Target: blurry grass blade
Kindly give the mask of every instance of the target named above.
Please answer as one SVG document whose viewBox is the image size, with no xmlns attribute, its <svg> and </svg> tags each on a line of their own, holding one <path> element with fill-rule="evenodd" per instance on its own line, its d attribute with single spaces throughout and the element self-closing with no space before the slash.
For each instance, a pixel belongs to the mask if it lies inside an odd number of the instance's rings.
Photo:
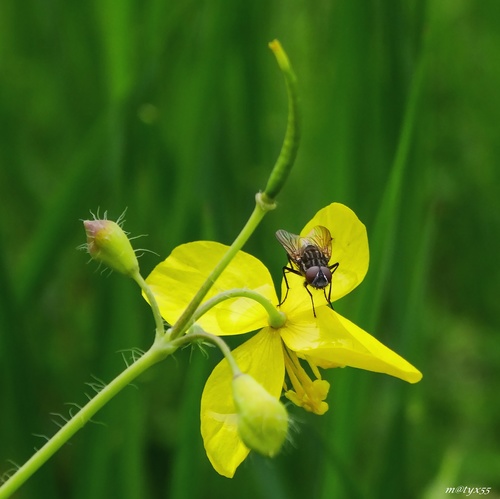
<svg viewBox="0 0 500 499">
<path fill-rule="evenodd" d="M 371 271 L 365 284 L 362 289 L 363 298 L 360 302 L 360 308 L 368 317 L 365 321 L 369 328 L 375 327 L 380 313 L 385 287 L 390 273 L 390 264 L 392 259 L 400 210 L 403 209 L 402 202 L 402 193 L 404 185 L 404 176 L 406 168 L 416 121 L 417 107 L 421 93 L 426 63 L 425 43 L 413 76 L 402 127 L 395 156 L 388 181 L 386 185 L 381 205 L 378 211 L 373 230 L 370 236 L 371 245 L 370 249 Z"/>
</svg>

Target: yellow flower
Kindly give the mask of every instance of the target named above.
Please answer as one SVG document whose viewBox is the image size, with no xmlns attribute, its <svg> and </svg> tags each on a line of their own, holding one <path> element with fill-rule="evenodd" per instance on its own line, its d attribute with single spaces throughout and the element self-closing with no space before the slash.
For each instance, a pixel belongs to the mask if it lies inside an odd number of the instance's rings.
<svg viewBox="0 0 500 499">
<path fill-rule="evenodd" d="M 269 315 L 260 303 L 247 297 L 230 298 L 210 310 L 197 321 L 203 329 L 217 335 L 234 335 L 256 330 L 260 331 L 234 350 L 233 354 L 242 372 L 250 375 L 274 397 L 279 398 L 283 388 L 288 399 L 295 404 L 317 414 L 324 414 L 329 408 L 325 401 L 330 384 L 321 378 L 318 367 L 324 368 L 349 366 L 388 374 L 412 383 L 418 382 L 423 377 L 417 369 L 373 337 L 328 306 L 322 290 L 312 289 L 316 314 L 314 318 L 310 296 L 304 288 L 304 277 L 288 273 L 289 292 L 287 298 L 279 309 L 285 316 L 280 327 L 269 326 Z M 201 430 L 207 455 L 217 472 L 231 478 L 236 469 L 250 452 L 237 433 L 237 413 L 231 391 L 232 375 L 228 362 L 224 359 L 215 368 L 206 383 L 201 402 Z M 147 281 L 156 297 L 163 316 L 170 323 L 174 323 L 226 250 L 226 246 L 215 242 L 201 241 L 178 246 L 152 273 Z M 332 278 L 331 300 L 335 301 L 348 293 L 362 281 L 368 269 L 369 253 L 365 227 L 351 210 L 343 205 L 334 203 L 319 211 L 300 233 L 304 237 L 314 226 L 321 225 L 329 229 L 333 239 L 330 263 L 340 263 Z M 225 291 L 238 288 L 257 292 L 276 306 L 279 302 L 269 271 L 257 258 L 240 251 L 217 280 L 205 300 Z M 282 297 L 287 289 L 283 281 Z"/>
</svg>

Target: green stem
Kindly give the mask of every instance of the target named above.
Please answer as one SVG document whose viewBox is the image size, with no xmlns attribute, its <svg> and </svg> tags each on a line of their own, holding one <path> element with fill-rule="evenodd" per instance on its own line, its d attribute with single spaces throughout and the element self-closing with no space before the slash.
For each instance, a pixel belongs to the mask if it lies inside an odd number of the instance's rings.
<svg viewBox="0 0 500 499">
<path fill-rule="evenodd" d="M 242 373 L 234 358 L 229 347 L 222 338 L 204 331 L 197 326 L 195 330 L 171 342 L 171 344 L 177 348 L 183 346 L 184 344 L 199 340 L 206 340 L 215 344 L 221 351 L 228 362 L 234 377 Z"/>
<path fill-rule="evenodd" d="M 146 282 L 140 273 L 136 272 L 132 277 L 137 283 L 140 287 L 146 296 L 149 303 L 151 307 L 155 322 L 156 326 L 156 332 L 155 336 L 157 340 L 165 335 L 165 329 L 163 319 L 155 296 L 151 289 Z"/>
<path fill-rule="evenodd" d="M 274 54 L 285 79 L 288 99 L 288 114 L 287 127 L 281 151 L 272 171 L 263 194 L 264 199 L 269 200 L 274 200 L 286 181 L 296 158 L 300 141 L 300 122 L 297 83 L 296 77 L 286 54 L 277 39 L 268 44 Z"/>
<path fill-rule="evenodd" d="M 282 326 L 286 320 L 284 313 L 280 311 L 265 297 L 261 294 L 253 290 L 247 289 L 233 289 L 219 293 L 205 302 L 197 309 L 192 318 L 192 322 L 195 322 L 209 310 L 218 304 L 228 299 L 238 297 L 243 297 L 251 299 L 259 303 L 266 311 L 269 317 L 269 325 L 274 328 L 278 328 Z"/>
<path fill-rule="evenodd" d="M 247 241 L 263 218 L 268 211 L 274 208 L 274 204 L 270 205 L 263 203 L 258 194 L 256 205 L 249 219 L 242 230 L 222 258 L 215 267 L 207 278 L 181 316 L 172 328 L 170 332 L 170 338 L 174 339 L 182 335 L 192 322 L 191 319 L 201 302 L 217 279 L 234 257 Z"/>
<path fill-rule="evenodd" d="M 98 393 L 83 407 L 42 447 L 0 487 L 0 499 L 5 499 L 9 497 L 25 482 L 80 429 L 107 403 L 142 373 L 146 370 L 172 353 L 176 348 L 172 345 L 156 340 L 152 347 L 141 357 L 128 367 Z"/>
</svg>

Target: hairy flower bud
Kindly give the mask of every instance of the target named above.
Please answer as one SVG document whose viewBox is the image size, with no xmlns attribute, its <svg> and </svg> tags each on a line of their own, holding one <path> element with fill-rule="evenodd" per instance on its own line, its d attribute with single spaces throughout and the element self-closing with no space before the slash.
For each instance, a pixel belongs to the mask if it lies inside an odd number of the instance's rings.
<svg viewBox="0 0 500 499">
<path fill-rule="evenodd" d="M 129 276 L 135 274 L 139 269 L 139 265 L 134 251 L 127 236 L 120 226 L 115 222 L 105 219 L 103 220 L 87 220 L 83 222 L 86 231 L 87 239 L 86 249 L 92 258 L 105 264 L 116 271 Z"/>
<path fill-rule="evenodd" d="M 238 417 L 238 434 L 247 447 L 271 458 L 278 453 L 286 439 L 288 428 L 288 417 L 287 412 L 283 404 L 264 389 L 254 378 L 246 374 L 239 374 L 233 378 L 233 395 Z"/>
</svg>

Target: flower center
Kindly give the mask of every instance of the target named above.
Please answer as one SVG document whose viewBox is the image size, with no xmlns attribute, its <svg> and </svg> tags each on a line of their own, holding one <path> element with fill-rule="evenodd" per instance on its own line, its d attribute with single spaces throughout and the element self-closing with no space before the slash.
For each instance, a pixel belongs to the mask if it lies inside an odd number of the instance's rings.
<svg viewBox="0 0 500 499">
<path fill-rule="evenodd" d="M 324 414 L 328 409 L 328 405 L 324 400 L 326 399 L 330 386 L 328 382 L 322 379 L 317 366 L 309 362 L 309 365 L 316 379 L 312 380 L 300 363 L 296 353 L 290 350 L 283 344 L 286 371 L 294 390 L 288 388 L 284 383 L 285 396 L 292 402 L 310 412 L 320 415 Z"/>
<path fill-rule="evenodd" d="M 274 329 L 278 329 L 284 326 L 287 320 L 286 314 L 278 309 L 273 307 L 269 307 L 267 311 L 268 311 L 268 323 L 270 327 Z"/>
</svg>

